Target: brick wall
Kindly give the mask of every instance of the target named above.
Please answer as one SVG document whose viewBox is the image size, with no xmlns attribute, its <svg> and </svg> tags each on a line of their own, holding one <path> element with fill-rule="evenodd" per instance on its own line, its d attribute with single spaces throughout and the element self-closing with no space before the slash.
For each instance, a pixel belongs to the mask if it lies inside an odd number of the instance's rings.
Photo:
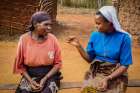
<svg viewBox="0 0 140 93">
<path fill-rule="evenodd" d="M 134 36 L 139 36 L 140 38 L 140 0 L 120 0 L 119 15 L 120 21 L 123 28 L 125 30 L 129 32 Z"/>
<path fill-rule="evenodd" d="M 0 0 L 0 30 L 3 27 L 10 27 L 12 23 L 12 27 L 14 27 L 18 28 L 19 33 L 20 32 L 24 31 L 25 26 L 28 22 L 32 13 L 35 12 L 36 7 L 38 4 L 39 0 L 8 0 Z M 119 13 L 120 21 L 123 28 L 125 30 L 129 32 L 133 35 L 137 35 L 136 36 L 140 35 L 140 1 L 138 0 L 120 0 L 120 4 Z"/>
<path fill-rule="evenodd" d="M 36 11 L 36 8 L 38 4 L 39 0 L 0 0 L 0 29 L 7 27 L 5 28 L 13 27 L 13 29 L 16 28 L 18 32 L 20 32 L 24 31 L 25 25 L 28 24 L 31 14 Z"/>
</svg>

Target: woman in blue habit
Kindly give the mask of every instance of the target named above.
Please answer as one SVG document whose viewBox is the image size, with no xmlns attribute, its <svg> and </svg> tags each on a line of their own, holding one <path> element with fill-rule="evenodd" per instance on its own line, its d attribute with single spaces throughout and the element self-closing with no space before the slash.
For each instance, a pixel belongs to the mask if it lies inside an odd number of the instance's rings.
<svg viewBox="0 0 140 93">
<path fill-rule="evenodd" d="M 91 91 L 95 89 L 96 93 L 125 93 L 128 82 L 127 70 L 132 63 L 131 43 L 131 35 L 128 33 L 122 30 L 122 29 L 117 18 L 116 12 L 114 7 L 112 6 L 105 6 L 101 8 L 100 8 L 98 12 L 96 13 L 95 18 L 96 25 L 97 29 L 97 31 L 93 31 L 91 34 L 86 50 L 83 48 L 78 39 L 74 36 L 69 37 L 68 42 L 69 43 L 76 47 L 79 52 L 84 59 L 89 63 L 91 64 L 90 69 L 86 74 L 83 86 L 83 92 L 85 93 L 84 90 L 85 89 L 89 87 L 92 87 Z M 89 92 L 92 93 L 94 92 Z"/>
</svg>

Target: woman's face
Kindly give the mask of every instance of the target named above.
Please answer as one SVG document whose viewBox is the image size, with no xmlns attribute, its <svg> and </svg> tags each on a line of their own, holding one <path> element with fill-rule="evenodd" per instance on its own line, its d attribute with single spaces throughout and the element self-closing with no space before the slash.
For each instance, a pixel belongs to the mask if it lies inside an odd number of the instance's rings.
<svg viewBox="0 0 140 93">
<path fill-rule="evenodd" d="M 52 23 L 51 20 L 46 20 L 48 21 L 42 21 L 41 23 L 37 23 L 36 26 L 36 33 L 39 35 L 45 35 L 50 32 L 51 32 L 52 27 Z"/>
<path fill-rule="evenodd" d="M 105 20 L 101 15 L 97 15 L 95 16 L 96 28 L 99 30 L 97 31 L 104 32 L 109 32 L 111 24 L 110 22 L 105 21 Z"/>
</svg>

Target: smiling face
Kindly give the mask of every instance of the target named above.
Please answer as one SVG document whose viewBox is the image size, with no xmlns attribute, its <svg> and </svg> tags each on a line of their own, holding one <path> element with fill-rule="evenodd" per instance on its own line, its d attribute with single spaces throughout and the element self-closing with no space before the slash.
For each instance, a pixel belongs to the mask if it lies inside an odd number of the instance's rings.
<svg viewBox="0 0 140 93">
<path fill-rule="evenodd" d="M 50 31 L 51 33 L 52 25 L 52 21 L 50 20 L 45 20 L 47 21 L 43 21 L 39 23 L 38 22 L 35 26 L 37 35 L 38 34 L 39 35 L 43 35 L 43 36 L 49 33 Z"/>
<path fill-rule="evenodd" d="M 113 27 L 111 22 L 110 22 L 105 19 L 104 18 L 104 17 L 100 15 L 96 15 L 95 17 L 96 27 L 98 30 L 98 31 L 106 33 L 106 32 L 110 32 L 112 27 Z"/>
</svg>

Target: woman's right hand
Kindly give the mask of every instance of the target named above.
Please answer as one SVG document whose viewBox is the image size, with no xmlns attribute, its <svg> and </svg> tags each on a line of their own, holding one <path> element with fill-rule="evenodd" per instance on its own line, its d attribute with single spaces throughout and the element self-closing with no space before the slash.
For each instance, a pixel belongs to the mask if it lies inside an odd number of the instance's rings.
<svg viewBox="0 0 140 93">
<path fill-rule="evenodd" d="M 32 80 L 30 81 L 31 87 L 33 90 L 40 90 L 41 89 L 40 86 L 36 81 Z"/>
<path fill-rule="evenodd" d="M 34 90 L 40 90 L 41 89 L 39 84 L 29 76 L 29 74 L 25 71 L 23 74 L 24 77 L 28 80 L 31 85 L 31 88 Z"/>
<path fill-rule="evenodd" d="M 67 43 L 71 43 L 70 44 L 77 47 L 77 46 L 81 46 L 80 45 L 78 38 L 77 38 L 74 36 L 69 36 L 67 40 Z"/>
</svg>

